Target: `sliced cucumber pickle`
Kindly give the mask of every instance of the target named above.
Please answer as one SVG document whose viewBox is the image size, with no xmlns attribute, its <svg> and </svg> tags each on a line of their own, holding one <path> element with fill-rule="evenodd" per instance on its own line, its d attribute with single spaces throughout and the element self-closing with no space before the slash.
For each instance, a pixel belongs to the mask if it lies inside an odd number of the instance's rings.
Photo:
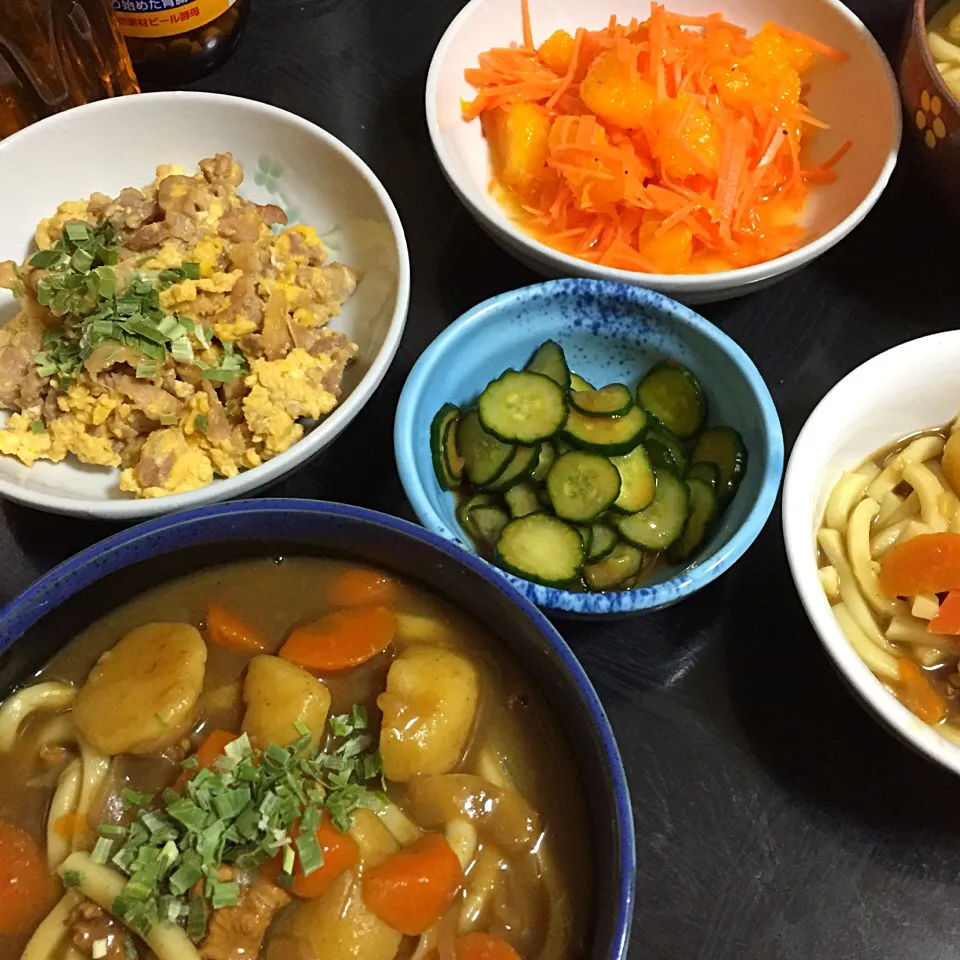
<svg viewBox="0 0 960 960">
<path fill-rule="evenodd" d="M 474 535 L 467 518 L 471 510 L 477 506 L 483 506 L 494 504 L 496 500 L 495 495 L 480 492 L 472 495 L 457 506 L 456 513 L 457 519 L 461 526 L 472 536 Z"/>
<path fill-rule="evenodd" d="M 533 471 L 531 479 L 537 482 L 544 482 L 557 456 L 557 452 L 553 442 L 546 442 L 540 443 L 538 461 Z"/>
<path fill-rule="evenodd" d="M 512 517 L 521 517 L 533 513 L 541 511 L 543 508 L 537 496 L 537 491 L 531 482 L 524 480 L 509 487 L 503 494 L 503 498 Z"/>
<path fill-rule="evenodd" d="M 571 383 L 571 374 L 562 348 L 554 340 L 547 340 L 539 346 L 526 365 L 525 369 L 529 371 L 539 373 L 550 378 L 562 388 L 564 392 L 570 391 Z"/>
<path fill-rule="evenodd" d="M 567 402 L 564 390 L 551 378 L 536 372 L 508 370 L 497 379 L 488 384 L 478 399 L 478 410 L 481 423 L 486 431 L 504 442 L 529 445 L 554 436 L 562 427 L 567 417 Z"/>
<path fill-rule="evenodd" d="M 655 420 L 649 425 L 645 441 L 654 441 L 667 450 L 674 465 L 675 471 L 682 479 L 686 474 L 689 458 L 684 442 L 675 434 L 661 423 Z"/>
<path fill-rule="evenodd" d="M 466 515 L 468 530 L 473 532 L 477 540 L 489 547 L 493 547 L 511 517 L 500 506 L 491 505 L 478 505 L 472 508 Z"/>
<path fill-rule="evenodd" d="M 601 522 L 594 522 L 591 527 L 591 534 L 590 549 L 587 556 L 590 561 L 601 559 L 611 553 L 618 542 L 618 533 L 606 524 Z"/>
<path fill-rule="evenodd" d="M 665 360 L 657 364 L 640 383 L 637 390 L 637 402 L 682 440 L 693 436 L 701 429 L 706 417 L 706 402 L 702 388 L 698 380 L 686 367 L 672 360 Z"/>
<path fill-rule="evenodd" d="M 554 512 L 558 517 L 580 524 L 587 524 L 600 517 L 615 501 L 620 493 L 621 483 L 620 473 L 610 460 L 600 455 L 582 451 L 572 451 L 558 457 L 547 478 L 546 486 Z"/>
<path fill-rule="evenodd" d="M 504 528 L 496 544 L 495 559 L 503 568 L 520 577 L 548 586 L 562 587 L 576 580 L 583 566 L 584 548 L 582 539 L 576 528 L 547 513 L 536 513 L 511 520 Z"/>
<path fill-rule="evenodd" d="M 747 461 L 747 452 L 740 435 L 730 427 L 718 426 L 706 430 L 698 437 L 690 457 L 694 463 L 703 462 L 713 463 L 718 471 L 718 494 L 721 504 L 726 504 L 733 497 L 746 469 Z"/>
<path fill-rule="evenodd" d="M 716 465 L 707 461 L 699 461 L 691 464 L 687 472 L 687 479 L 697 479 L 706 482 L 717 492 L 719 488 L 719 471 Z"/>
<path fill-rule="evenodd" d="M 665 550 L 682 534 L 688 516 L 689 491 L 685 483 L 674 474 L 663 469 L 657 475 L 656 492 L 653 502 L 645 509 L 635 514 L 621 515 L 611 513 L 609 518 L 624 539 L 637 546 L 653 550 Z"/>
<path fill-rule="evenodd" d="M 464 473 L 471 482 L 479 486 L 491 483 L 504 471 L 514 456 L 515 446 L 504 443 L 484 430 L 477 411 L 472 410 L 461 416 L 455 437 L 459 451 L 465 462 Z"/>
<path fill-rule="evenodd" d="M 563 435 L 574 447 L 610 456 L 616 456 L 628 453 L 643 439 L 647 427 L 648 417 L 644 410 L 634 405 L 624 416 L 616 418 L 588 416 L 575 409 L 571 409 L 563 430 Z"/>
<path fill-rule="evenodd" d="M 582 377 L 575 373 L 571 372 L 570 375 L 570 389 L 578 391 L 588 391 L 596 389 L 591 384 Z"/>
<path fill-rule="evenodd" d="M 517 446 L 512 458 L 500 475 L 493 481 L 484 487 L 489 490 L 503 491 L 515 483 L 531 475 L 538 462 L 539 454 L 538 446 Z"/>
<path fill-rule="evenodd" d="M 633 405 L 633 398 L 630 389 L 623 384 L 616 383 L 597 389 L 583 391 L 577 390 L 570 390 L 570 402 L 572 406 L 581 412 L 592 416 L 613 417 L 623 416 Z"/>
<path fill-rule="evenodd" d="M 447 403 L 443 405 L 432 421 L 430 431 L 430 445 L 433 464 L 438 481 L 442 488 L 449 490 L 459 485 L 464 470 L 464 461 L 457 450 L 456 441 L 456 432 L 460 411 L 455 405 Z"/>
<path fill-rule="evenodd" d="M 611 552 L 603 558 L 587 563 L 583 569 L 584 578 L 591 590 L 600 591 L 612 589 L 635 576 L 643 566 L 644 556 L 641 550 L 630 544 L 614 541 Z"/>
<path fill-rule="evenodd" d="M 614 509 L 626 513 L 635 513 L 647 507 L 654 499 L 656 484 L 656 478 L 651 461 L 643 444 L 638 444 L 633 450 L 624 455 L 611 458 L 611 462 L 620 474 L 621 482 L 620 492 L 613 504 Z"/>
<path fill-rule="evenodd" d="M 718 503 L 717 496 L 712 486 L 706 481 L 695 478 L 688 478 L 686 482 L 689 492 L 690 512 L 681 535 L 668 549 L 668 558 L 673 564 L 687 561 L 703 542 L 710 525 L 717 513 Z"/>
</svg>

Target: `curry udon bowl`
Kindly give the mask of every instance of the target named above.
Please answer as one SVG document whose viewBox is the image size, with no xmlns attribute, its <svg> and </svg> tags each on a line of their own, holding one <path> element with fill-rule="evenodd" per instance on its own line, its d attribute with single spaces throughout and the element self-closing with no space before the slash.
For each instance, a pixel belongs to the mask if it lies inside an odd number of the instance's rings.
<svg viewBox="0 0 960 960">
<path fill-rule="evenodd" d="M 786 470 L 782 506 L 783 531 L 790 570 L 805 611 L 837 669 L 866 707 L 894 733 L 926 756 L 960 775 L 960 748 L 912 713 L 894 697 L 854 650 L 836 619 L 819 578 L 816 533 L 821 524 L 829 495 L 844 472 L 853 470 L 871 456 L 919 432 L 934 430 L 954 421 L 960 407 L 956 373 L 960 365 L 960 331 L 951 331 L 920 338 L 894 347 L 854 369 L 823 398 L 808 419 L 795 444 Z"/>
<path fill-rule="evenodd" d="M 99 937 L 97 953 L 130 935 L 132 900 L 109 895 L 109 875 L 134 885 L 137 867 L 123 860 L 140 823 L 152 837 L 160 815 L 174 839 L 171 855 L 178 871 L 221 816 L 232 825 L 210 863 L 233 865 L 203 882 L 213 907 L 207 938 L 225 932 L 229 910 L 269 904 L 265 939 L 230 944 L 224 957 L 377 960 L 450 955 L 472 925 L 478 947 L 492 933 L 513 941 L 524 960 L 624 960 L 633 903 L 635 852 L 628 786 L 612 731 L 594 689 L 563 639 L 537 610 L 479 560 L 420 527 L 357 507 L 292 500 L 264 500 L 209 507 L 146 523 L 101 542 L 50 572 L 0 613 L 0 686 L 6 695 L 38 679 L 50 682 L 56 715 L 30 712 L 29 698 L 13 696 L 0 711 L 0 774 L 6 782 L 0 816 L 31 834 L 64 879 L 69 916 L 48 914 L 23 957 L 55 957 L 64 932 Z M 392 618 L 391 645 L 375 644 L 361 657 L 321 644 L 333 660 L 293 653 L 297 635 L 358 616 L 353 634 L 369 640 L 386 611 Z M 283 808 L 265 799 L 247 819 L 223 797 L 248 783 L 258 804 L 263 789 L 289 799 L 288 772 L 303 794 L 288 814 L 291 834 L 273 832 Z M 199 956 L 186 933 L 149 915 L 145 939 L 159 960 Z M 404 862 L 447 893 L 438 901 L 398 900 L 392 878 Z M 308 867 L 301 829 L 313 803 L 323 812 L 317 837 L 326 858 Z M 176 872 L 161 875 L 146 898 L 172 916 L 189 908 L 170 906 Z M 69 832 L 60 831 L 65 781 L 77 764 L 81 781 Z M 370 797 L 380 761 L 390 804 L 353 810 L 353 826 L 336 818 Z M 241 843 L 259 830 L 271 849 L 294 838 L 289 864 L 282 849 L 268 864 Z M 209 808 L 207 826 L 177 827 L 176 802 Z M 17 958 L 35 926 L 0 939 L 0 959 Z M 74 905 L 79 897 L 126 919 L 77 915 Z M 92 827 L 108 845 L 132 816 L 123 844 L 98 857 Z M 299 671 L 298 689 L 276 685 L 268 675 Z M 179 715 L 189 683 L 196 681 L 197 707 Z M 157 795 L 153 802 L 119 791 L 124 784 Z M 426 855 L 429 842 L 444 849 L 447 865 Z M 452 851 L 456 885 L 443 886 Z M 370 707 L 368 728 L 351 703 Z M 190 680 L 190 663 L 199 655 L 202 674 Z M 46 761 L 54 765 L 40 782 L 31 780 Z M 384 579 L 361 574 L 359 565 L 386 573 Z M 344 868 L 338 843 L 354 850 Z M 176 703 L 158 703 L 177 688 Z"/>
</svg>

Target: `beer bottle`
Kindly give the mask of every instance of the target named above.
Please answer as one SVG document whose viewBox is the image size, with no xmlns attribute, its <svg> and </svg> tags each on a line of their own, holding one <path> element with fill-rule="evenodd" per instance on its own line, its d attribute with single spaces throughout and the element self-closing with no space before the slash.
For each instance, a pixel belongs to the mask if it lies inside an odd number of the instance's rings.
<svg viewBox="0 0 960 960">
<path fill-rule="evenodd" d="M 249 0 L 113 0 L 119 30 L 124 37 L 138 77 L 146 86 L 169 86 L 196 78 L 220 66 L 232 53 L 245 25 Z"/>
</svg>

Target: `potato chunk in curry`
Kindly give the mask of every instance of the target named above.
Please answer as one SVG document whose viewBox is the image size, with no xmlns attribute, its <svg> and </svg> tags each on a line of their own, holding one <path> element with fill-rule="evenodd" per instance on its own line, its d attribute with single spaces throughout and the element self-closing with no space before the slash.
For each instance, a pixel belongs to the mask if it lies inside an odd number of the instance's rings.
<svg viewBox="0 0 960 960">
<path fill-rule="evenodd" d="M 460 761 L 472 729 L 479 697 L 479 681 L 476 668 L 469 660 L 449 650 L 426 644 L 415 644 L 400 653 L 389 668 L 386 689 L 376 701 L 383 714 L 380 742 L 384 773 L 389 780 L 404 782 L 419 774 L 439 774 L 451 771 Z"/>
<path fill-rule="evenodd" d="M 109 755 L 124 753 L 145 754 L 158 752 L 184 736 L 195 719 L 197 702 L 202 690 L 208 648 L 199 632 L 192 624 L 153 622 L 133 629 L 99 659 L 77 696 L 73 709 L 73 716 L 79 731 L 96 750 Z"/>
<path fill-rule="evenodd" d="M 311 738 L 310 747 L 315 747 L 320 742 L 331 701 L 329 690 L 322 682 L 294 663 L 269 655 L 260 655 L 250 661 L 244 683 L 243 696 L 246 709 L 243 720 L 243 730 L 261 744 L 268 745 L 272 743 L 285 746 L 299 738 L 297 723 L 302 723 L 309 729 Z"/>
</svg>

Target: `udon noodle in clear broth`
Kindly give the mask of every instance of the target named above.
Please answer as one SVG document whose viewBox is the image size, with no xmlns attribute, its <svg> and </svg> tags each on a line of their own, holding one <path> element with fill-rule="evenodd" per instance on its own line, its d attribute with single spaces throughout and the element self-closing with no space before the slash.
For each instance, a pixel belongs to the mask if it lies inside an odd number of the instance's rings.
<svg viewBox="0 0 960 960">
<path fill-rule="evenodd" d="M 960 0 L 953 0 L 942 5 L 931 18 L 928 24 L 928 42 L 938 71 L 955 96 L 960 97 Z"/>
<path fill-rule="evenodd" d="M 583 955 L 592 917 L 592 850 L 585 804 L 575 766 L 537 688 L 478 626 L 420 588 L 357 564 L 306 557 L 238 562 L 183 577 L 125 603 L 79 634 L 30 682 L 0 707 L 0 960 L 540 960 L 572 960 Z"/>
<path fill-rule="evenodd" d="M 830 494 L 817 536 L 820 579 L 835 615 L 851 645 L 875 675 L 909 710 L 948 738 L 960 744 L 960 482 L 960 418 L 949 426 L 912 436 L 875 454 L 854 470 L 843 474 Z"/>
</svg>

